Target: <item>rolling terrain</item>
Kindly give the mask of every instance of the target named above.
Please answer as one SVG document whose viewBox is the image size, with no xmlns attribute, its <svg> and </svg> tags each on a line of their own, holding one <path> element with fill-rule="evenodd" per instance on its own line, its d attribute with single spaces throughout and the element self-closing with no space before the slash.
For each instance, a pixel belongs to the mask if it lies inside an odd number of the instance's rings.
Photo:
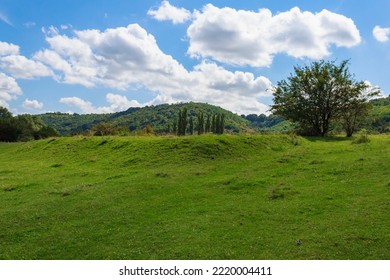
<svg viewBox="0 0 390 280">
<path fill-rule="evenodd" d="M 221 136 L 204 135 L 189 137 L 63 137 L 22 143 L 0 143 L 0 259 L 390 259 L 390 235 L 388 214 L 390 210 L 390 136 L 370 136 L 370 143 L 356 144 L 345 138 L 306 138 L 284 135 Z"/>
</svg>

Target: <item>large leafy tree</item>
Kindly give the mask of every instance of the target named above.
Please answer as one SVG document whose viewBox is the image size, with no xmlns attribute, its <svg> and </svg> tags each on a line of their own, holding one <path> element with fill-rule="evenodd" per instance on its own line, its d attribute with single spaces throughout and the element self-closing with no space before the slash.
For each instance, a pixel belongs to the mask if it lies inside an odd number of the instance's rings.
<svg viewBox="0 0 390 280">
<path fill-rule="evenodd" d="M 273 113 L 298 124 L 301 134 L 310 135 L 325 136 L 330 130 L 333 124 L 340 121 L 349 121 L 349 125 L 343 127 L 348 127 L 347 135 L 351 136 L 355 128 L 355 122 L 351 121 L 351 116 L 355 116 L 359 113 L 359 118 L 367 114 L 368 110 L 362 110 L 370 97 L 375 96 L 378 92 L 372 88 L 364 81 L 356 81 L 348 68 L 349 61 L 343 61 L 338 65 L 332 62 L 322 60 L 303 67 L 294 67 L 294 74 L 291 74 L 287 79 L 279 81 L 274 90 L 274 104 L 271 108 Z"/>
<path fill-rule="evenodd" d="M 53 128 L 45 126 L 43 122 L 40 117 L 24 114 L 26 115 L 20 115 L 13 117 L 11 113 L 5 107 L 0 107 L 0 141 L 8 142 L 25 141 L 50 137 L 54 136 L 58 136 L 58 134 Z"/>
<path fill-rule="evenodd" d="M 3 107 L 0 107 L 0 141 L 9 142 L 13 142 L 17 141 L 18 138 L 21 133 L 21 129 L 17 126 L 17 121 L 7 109 Z"/>
</svg>

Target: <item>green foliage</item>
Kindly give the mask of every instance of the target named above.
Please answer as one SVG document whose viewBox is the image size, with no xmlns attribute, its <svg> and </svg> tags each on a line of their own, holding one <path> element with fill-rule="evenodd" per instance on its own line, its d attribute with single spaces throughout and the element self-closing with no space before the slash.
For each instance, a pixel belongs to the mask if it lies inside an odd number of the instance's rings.
<svg viewBox="0 0 390 280">
<path fill-rule="evenodd" d="M 117 127 L 110 123 L 103 122 L 93 126 L 91 129 L 92 135 L 97 136 L 98 136 L 117 135 L 119 132 Z"/>
<path fill-rule="evenodd" d="M 179 110 L 179 115 L 178 128 L 177 135 L 179 136 L 183 136 L 186 134 L 188 121 L 187 110 L 185 107 L 181 110 Z"/>
<path fill-rule="evenodd" d="M 254 130 L 249 126 L 249 122 L 238 115 L 223 109 L 219 107 L 203 103 L 188 102 L 190 103 L 169 104 L 164 104 L 153 106 L 148 106 L 141 108 L 131 108 L 126 111 L 112 114 L 88 114 L 84 115 L 74 114 L 50 113 L 40 115 L 45 124 L 54 128 L 62 135 L 80 134 L 91 129 L 95 125 L 101 122 L 105 122 L 110 123 L 116 126 L 124 126 L 128 128 L 133 132 L 142 130 L 148 124 L 152 125 L 156 134 L 163 134 L 170 133 L 177 134 L 178 130 L 178 111 L 186 107 L 188 117 L 193 117 L 194 123 L 194 130 L 198 129 L 197 118 L 198 112 L 202 111 L 205 117 L 215 114 L 225 114 L 225 126 L 227 131 L 231 133 L 248 132 Z"/>
<path fill-rule="evenodd" d="M 211 120 L 210 115 L 207 115 L 207 118 L 205 128 L 205 132 L 207 133 L 211 132 Z"/>
<path fill-rule="evenodd" d="M 367 130 L 366 129 L 362 129 L 359 133 L 358 137 L 352 141 L 352 144 L 358 144 L 369 143 L 370 141 L 369 137 L 368 136 Z"/>
<path fill-rule="evenodd" d="M 17 121 L 12 115 L 6 108 L 0 107 L 0 141 L 5 142 L 13 142 L 17 141 L 19 136 L 21 133 L 21 129 L 17 126 Z"/>
<path fill-rule="evenodd" d="M 205 130 L 204 129 L 204 116 L 203 112 L 199 112 L 197 116 L 198 118 L 197 127 L 198 135 L 199 135 L 203 134 Z"/>
<path fill-rule="evenodd" d="M 144 136 L 150 136 L 155 135 L 155 132 L 153 128 L 149 123 L 147 126 L 146 124 L 146 128 L 145 126 L 141 131 L 137 133 L 137 135 Z"/>
<path fill-rule="evenodd" d="M 110 114 L 82 114 L 84 115 L 76 114 L 72 114 L 62 113 L 56 112 L 58 113 L 48 113 L 39 115 L 43 121 L 46 125 L 52 127 L 62 135 L 68 135 L 81 134 L 90 130 L 95 125 L 102 122 L 110 122 Z"/>
<path fill-rule="evenodd" d="M 358 114 L 360 119 L 367 115 L 366 105 L 368 98 L 378 94 L 377 89 L 372 89 L 363 81 L 355 81 L 349 72 L 348 65 L 348 61 L 344 61 L 337 65 L 332 62 L 321 61 L 312 63 L 310 66 L 298 67 L 294 67 L 295 73 L 290 75 L 287 79 L 279 81 L 274 91 L 274 105 L 271 106 L 273 113 L 287 119 L 299 124 L 299 133 L 306 135 L 325 136 L 330 130 L 333 123 L 342 120 L 346 123 L 347 133 L 349 136 L 356 130 L 357 116 Z"/>
<path fill-rule="evenodd" d="M 191 115 L 189 122 L 189 131 L 190 135 L 193 135 L 194 133 L 194 123 L 193 118 Z"/>
<path fill-rule="evenodd" d="M 24 114 L 13 117 L 11 113 L 5 108 L 0 107 L 0 141 L 6 142 L 27 141 L 37 139 L 41 139 L 49 137 L 58 136 L 58 134 L 53 128 L 45 126 L 43 122 L 39 116 L 35 116 Z"/>
<path fill-rule="evenodd" d="M 272 114 L 268 116 L 264 114 L 260 114 L 258 115 L 254 114 L 251 114 L 247 115 L 242 115 L 242 117 L 249 121 L 251 124 L 251 126 L 260 130 L 264 130 L 269 129 L 283 122 L 285 120 L 284 119 L 278 116 L 276 116 Z"/>
<path fill-rule="evenodd" d="M 389 133 L 390 131 L 390 97 L 386 97 L 388 98 L 383 98 L 371 100 L 369 104 L 372 104 L 372 109 L 369 115 L 369 127 L 368 127 L 371 131 L 375 131 L 381 133 Z"/>
</svg>

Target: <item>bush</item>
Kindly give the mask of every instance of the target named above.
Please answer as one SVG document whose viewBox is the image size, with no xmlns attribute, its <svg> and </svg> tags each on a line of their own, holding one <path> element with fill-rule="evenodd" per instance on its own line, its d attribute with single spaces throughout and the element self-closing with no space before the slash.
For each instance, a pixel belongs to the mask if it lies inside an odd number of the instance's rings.
<svg viewBox="0 0 390 280">
<path fill-rule="evenodd" d="M 113 124 L 104 122 L 100 122 L 102 123 L 97 124 L 91 128 L 92 134 L 95 136 L 102 136 L 113 135 L 117 135 L 118 133 L 118 129 Z"/>
<path fill-rule="evenodd" d="M 149 123 L 147 126 L 146 124 L 146 128 L 145 126 L 141 131 L 137 132 L 137 135 L 142 136 L 146 136 L 155 135 L 155 133 L 153 128 Z"/>
<path fill-rule="evenodd" d="M 352 144 L 359 144 L 366 143 L 370 142 L 370 139 L 369 139 L 367 131 L 364 129 L 362 129 L 359 133 L 358 137 L 352 141 Z"/>
</svg>

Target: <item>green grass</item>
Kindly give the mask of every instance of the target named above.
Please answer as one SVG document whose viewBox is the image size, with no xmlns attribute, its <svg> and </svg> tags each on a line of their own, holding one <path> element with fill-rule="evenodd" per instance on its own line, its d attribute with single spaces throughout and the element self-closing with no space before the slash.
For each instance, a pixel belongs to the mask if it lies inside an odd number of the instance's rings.
<svg viewBox="0 0 390 280">
<path fill-rule="evenodd" d="M 390 259 L 390 136 L 371 136 L 369 143 L 353 144 L 350 138 L 302 138 L 283 135 L 233 136 L 220 136 L 168 137 L 118 137 L 62 138 L 12 144 L 0 143 L 0 259 Z M 296 240 L 301 240 L 301 245 L 296 245 Z"/>
</svg>

